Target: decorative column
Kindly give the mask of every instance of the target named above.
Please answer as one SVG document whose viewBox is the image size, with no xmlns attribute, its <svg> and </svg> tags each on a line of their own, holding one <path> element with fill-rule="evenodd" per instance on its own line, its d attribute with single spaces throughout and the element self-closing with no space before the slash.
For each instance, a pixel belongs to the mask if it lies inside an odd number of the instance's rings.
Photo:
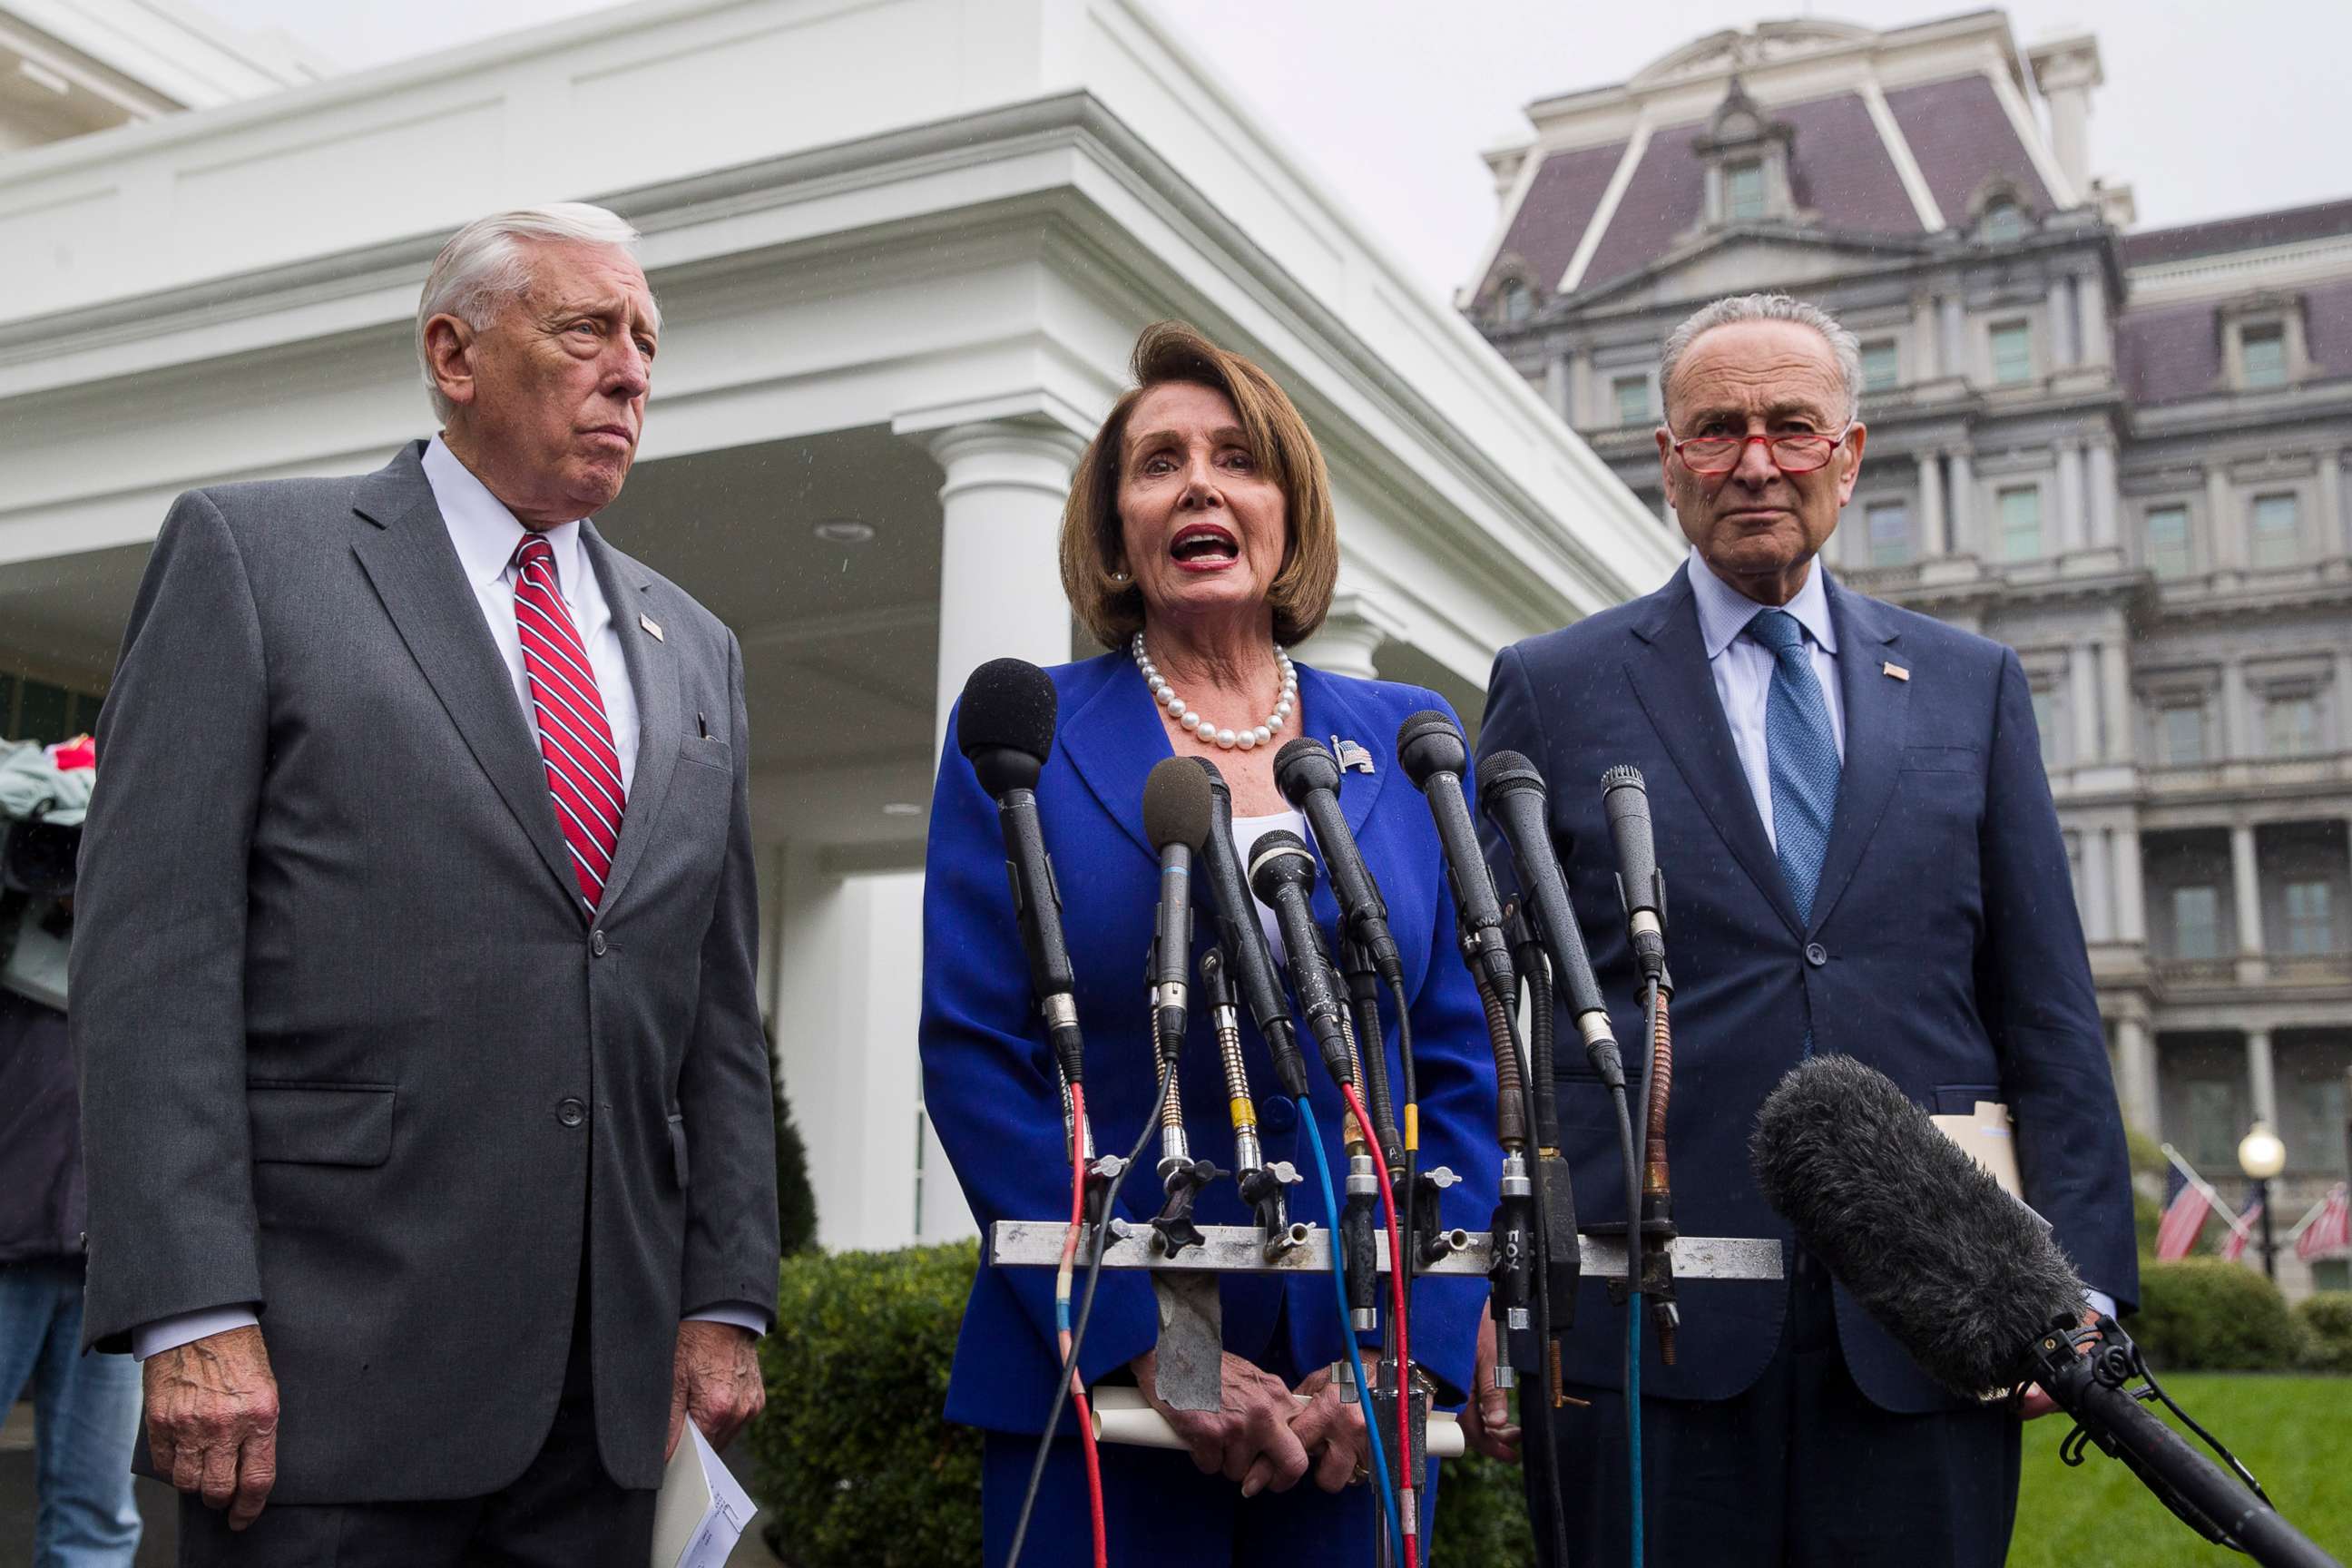
<svg viewBox="0 0 2352 1568">
<path fill-rule="evenodd" d="M 1546 401 L 1562 419 L 1573 427 L 1569 386 L 1569 362 L 1563 356 L 1552 355 L 1546 360 L 1544 369 L 1545 378 L 1544 394 Z"/>
<path fill-rule="evenodd" d="M 2342 456 L 2341 452 L 2323 450 L 2318 456 L 2317 475 L 2317 498 L 2321 525 L 2318 535 L 2324 554 L 2340 551 L 2352 554 L 2352 537 L 2348 537 L 2342 500 Z"/>
<path fill-rule="evenodd" d="M 944 742 L 950 709 L 972 669 L 994 658 L 1017 657 L 1044 666 L 1067 661 L 1072 655 L 1071 612 L 1059 576 L 1058 538 L 1062 511 L 1084 441 L 1067 429 L 1041 421 L 1007 420 L 958 426 L 917 436 L 943 468 L 941 572 L 934 741 Z"/>
<path fill-rule="evenodd" d="M 2255 831 L 2251 824 L 2241 823 L 2231 827 L 2234 907 L 2240 961 L 2260 961 L 2263 953 L 2263 916 Z"/>
<path fill-rule="evenodd" d="M 1581 429 L 1591 421 L 1589 389 L 1591 379 L 1590 353 L 1587 349 L 1579 346 L 1569 358 L 1566 373 L 1565 401 L 1566 419 L 1572 428 Z"/>
<path fill-rule="evenodd" d="M 2094 647 L 2078 642 L 2069 648 L 2069 700 L 2072 710 L 2072 751 L 2068 760 L 2077 769 L 2093 763 L 2100 755 L 2098 733 L 2098 680 Z"/>
<path fill-rule="evenodd" d="M 2243 566 L 2245 559 L 2242 531 L 2232 506 L 2232 495 L 2229 475 L 2218 460 L 2206 468 L 2208 533 L 2211 562 L 2217 566 L 2232 567 Z"/>
<path fill-rule="evenodd" d="M 1379 679 L 1375 658 L 1382 646 L 1396 638 L 1402 627 L 1396 617 L 1374 596 L 1343 588 L 1334 598 L 1330 611 L 1315 635 L 1290 649 L 1295 660 L 1324 672 L 1363 679 Z M 1309 713 L 1309 722 L 1318 721 Z"/>
<path fill-rule="evenodd" d="M 1949 527 L 1954 553 L 1974 555 L 1981 559 L 1988 553 L 1979 539 L 1977 525 L 1971 455 L 1966 451 L 1957 451 L 1949 455 L 1950 473 Z"/>
<path fill-rule="evenodd" d="M 2108 834 L 2104 828 L 2084 829 L 2081 837 L 2083 887 L 2079 903 L 2085 938 L 2088 942 L 2104 943 L 2113 941 L 2112 887 L 2108 859 Z"/>
<path fill-rule="evenodd" d="M 1914 300 L 1911 327 L 1915 363 L 1913 380 L 1919 382 L 1934 381 L 1946 374 L 1942 358 L 1938 352 L 1935 301 L 1930 296 L 1922 295 Z"/>
<path fill-rule="evenodd" d="M 2221 668 L 2221 730 L 2223 762 L 2232 762 L 2250 758 L 2252 753 L 2249 703 L 2242 666 L 2237 658 L 2224 659 Z"/>
<path fill-rule="evenodd" d="M 2126 1124 L 2154 1137 L 2161 1137 L 2160 1100 L 2155 1051 L 2146 1024 L 2135 1016 L 2121 1016 L 2116 1022 L 2118 1090 L 2122 1112 Z"/>
<path fill-rule="evenodd" d="M 2081 363 L 2087 366 L 2102 366 L 2110 363 L 2112 355 L 2103 274 L 2095 268 L 2078 278 L 2079 318 L 2082 345 Z"/>
<path fill-rule="evenodd" d="M 2084 471 L 2083 449 L 2079 442 L 2068 440 L 2055 444 L 2060 554 L 2078 551 L 2084 546 L 2084 520 L 2082 496 Z"/>
<path fill-rule="evenodd" d="M 2107 761 L 2127 764 L 2136 761 L 2136 718 L 2131 700 L 2125 646 L 2119 634 L 2102 644 L 2098 649 L 2103 695 L 2104 742 L 2102 754 Z"/>
<path fill-rule="evenodd" d="M 1930 451 L 1916 456 L 1919 497 L 1917 538 L 1919 555 L 1929 558 L 1951 552 L 1950 542 L 1947 539 L 1940 454 Z"/>
<path fill-rule="evenodd" d="M 1969 377 L 1969 363 L 1964 338 L 1965 314 L 1962 301 L 1957 295 L 1946 295 L 1941 301 L 1940 357 L 1946 376 Z"/>
<path fill-rule="evenodd" d="M 2074 293 L 2069 278 L 2062 274 L 2052 280 L 2046 302 L 2054 365 L 2061 369 L 2072 369 L 2078 362 Z"/>
<path fill-rule="evenodd" d="M 2095 439 L 2087 447 L 2087 470 L 2085 481 L 2089 513 L 2089 542 L 2093 547 L 2108 548 L 2119 546 L 2118 510 L 2119 497 L 2116 448 L 2109 439 Z"/>
<path fill-rule="evenodd" d="M 2250 1094 L 2255 1119 L 2267 1122 L 2274 1131 L 2280 1126 L 2275 1083 L 2274 1058 L 2271 1033 L 2267 1030 L 2249 1030 L 2245 1036 L 2246 1063 Z"/>
<path fill-rule="evenodd" d="M 2143 889 L 2140 834 L 2133 827 L 2116 831 L 2113 856 L 2116 911 L 2116 934 L 2119 941 L 2131 943 L 2146 942 L 2146 907 Z"/>
</svg>

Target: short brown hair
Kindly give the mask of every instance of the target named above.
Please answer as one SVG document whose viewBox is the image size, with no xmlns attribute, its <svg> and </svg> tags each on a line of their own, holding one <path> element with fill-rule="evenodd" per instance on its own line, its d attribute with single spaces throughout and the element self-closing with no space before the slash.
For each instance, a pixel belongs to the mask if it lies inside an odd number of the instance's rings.
<svg viewBox="0 0 2352 1568">
<path fill-rule="evenodd" d="M 1328 471 L 1319 449 L 1288 395 L 1257 364 L 1219 347 L 1183 322 L 1161 321 L 1146 328 L 1137 341 L 1129 366 L 1137 385 L 1119 397 L 1079 461 L 1064 512 L 1058 549 L 1063 585 L 1076 615 L 1097 640 L 1116 650 L 1144 626 L 1144 601 L 1135 583 L 1114 581 L 1110 573 L 1123 552 L 1118 501 L 1122 448 L 1129 417 L 1141 396 L 1159 385 L 1187 383 L 1217 391 L 1232 403 L 1261 470 L 1284 495 L 1287 537 L 1283 564 L 1267 591 L 1276 642 L 1287 647 L 1312 636 L 1327 616 L 1337 583 L 1338 546 Z"/>
</svg>

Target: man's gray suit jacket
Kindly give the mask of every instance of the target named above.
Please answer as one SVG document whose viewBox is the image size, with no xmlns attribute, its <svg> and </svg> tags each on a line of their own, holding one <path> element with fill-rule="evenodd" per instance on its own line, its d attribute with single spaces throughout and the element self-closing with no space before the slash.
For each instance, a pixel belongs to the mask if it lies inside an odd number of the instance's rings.
<svg viewBox="0 0 2352 1568">
<path fill-rule="evenodd" d="M 604 903 L 586 915 L 530 728 L 423 474 L 417 442 L 373 476 L 229 485 L 187 492 L 173 504 L 142 580 L 97 739 L 104 770 L 84 834 L 71 980 L 90 1191 L 86 1343 L 120 1350 L 135 1326 L 204 1308 L 255 1302 L 281 1391 L 275 1502 L 339 1502 L 479 1496 L 519 1477 L 549 1434 L 584 1280 L 600 1450 L 612 1479 L 633 1489 L 659 1484 L 678 1320 L 714 1303 L 773 1301 L 778 1258 L 770 1080 L 754 990 L 755 907 L 740 652 L 730 631 L 677 587 L 581 529 L 623 644 L 643 735 Z"/>
</svg>

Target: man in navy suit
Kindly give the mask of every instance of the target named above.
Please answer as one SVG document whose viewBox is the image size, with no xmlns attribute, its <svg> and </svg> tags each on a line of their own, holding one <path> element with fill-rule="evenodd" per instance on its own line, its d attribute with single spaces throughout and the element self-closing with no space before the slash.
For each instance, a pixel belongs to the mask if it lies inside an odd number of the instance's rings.
<svg viewBox="0 0 2352 1568">
<path fill-rule="evenodd" d="M 1751 1177 L 1746 1149 L 1758 1106 L 1781 1076 L 1811 1052 L 1847 1053 L 1885 1072 L 1932 1113 L 1969 1113 L 1979 1100 L 2010 1106 L 2024 1195 L 2053 1226 L 2104 1309 L 2135 1298 L 2137 1276 L 2125 1144 L 2069 876 L 2022 668 L 2009 647 L 1842 588 L 1814 561 L 1853 491 L 1864 445 L 1857 342 L 1822 310 L 1781 295 L 1717 300 L 1682 323 L 1663 352 L 1660 464 L 1692 554 L 1666 585 L 1645 598 L 1506 649 L 1496 663 L 1480 749 L 1523 752 L 1549 780 L 1549 824 L 1621 1040 L 1643 1038 L 1598 778 L 1627 762 L 1645 774 L 1667 888 L 1675 1058 L 1668 1138 L 1675 1219 L 1685 1234 L 1790 1237 Z M 2021 1409 L 1962 1404 L 1943 1393 L 1793 1244 L 1782 1282 L 1683 1281 L 1676 1364 L 1664 1365 L 1647 1334 L 1643 1380 L 1646 1548 L 1651 1564 L 1998 1564 L 2005 1556 L 2016 1503 Z M 1562 1411 L 1560 1478 L 1580 1563 L 1627 1560 L 1622 1311 L 1587 1285 L 1564 1370 L 1583 1407 Z M 1609 1103 L 1590 1074 L 1561 1072 L 1561 1124 L 1582 1213 L 1622 1214 L 1625 1200 Z"/>
</svg>

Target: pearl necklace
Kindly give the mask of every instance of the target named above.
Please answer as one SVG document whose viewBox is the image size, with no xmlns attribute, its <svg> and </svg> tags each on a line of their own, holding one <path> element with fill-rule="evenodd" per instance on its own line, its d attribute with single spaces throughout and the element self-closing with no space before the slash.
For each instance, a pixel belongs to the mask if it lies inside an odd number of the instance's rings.
<svg viewBox="0 0 2352 1568">
<path fill-rule="evenodd" d="M 1276 708 L 1261 724 L 1237 731 L 1219 728 L 1189 707 L 1159 673 L 1146 653 L 1143 634 L 1138 630 L 1131 641 L 1131 654 L 1155 700 L 1202 742 L 1212 743 L 1223 750 L 1249 750 L 1270 743 L 1272 735 L 1284 728 L 1295 708 L 1297 685 L 1297 671 L 1286 653 L 1277 646 L 1275 653 L 1282 676 L 1281 692 Z"/>
</svg>

